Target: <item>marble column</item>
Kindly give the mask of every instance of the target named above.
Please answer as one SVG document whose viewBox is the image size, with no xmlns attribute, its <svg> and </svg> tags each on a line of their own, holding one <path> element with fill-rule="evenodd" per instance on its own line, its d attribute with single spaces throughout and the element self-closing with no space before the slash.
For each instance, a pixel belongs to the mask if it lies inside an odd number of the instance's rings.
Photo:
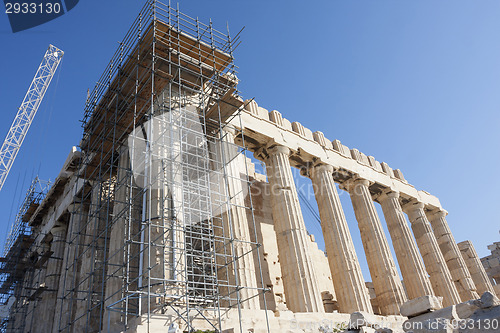
<svg viewBox="0 0 500 333">
<path fill-rule="evenodd" d="M 403 206 L 403 210 L 407 213 L 410 221 L 415 238 L 431 281 L 432 286 L 436 296 L 443 296 L 443 306 L 445 307 L 460 303 L 460 297 L 453 281 L 450 273 L 429 222 L 424 211 L 424 204 L 420 202 L 411 202 Z"/>
<path fill-rule="evenodd" d="M 481 295 L 485 292 L 490 292 L 495 296 L 495 291 L 493 286 L 485 270 L 471 241 L 467 240 L 457 244 L 457 245 L 461 252 L 463 258 L 468 268 L 472 278 L 477 288 L 477 292 Z"/>
<path fill-rule="evenodd" d="M 96 264 L 100 259 L 98 253 L 99 234 L 101 233 L 101 216 L 102 184 L 98 183 L 93 185 L 91 196 L 91 204 L 89 208 L 89 213 L 86 225 L 82 225 L 80 230 L 84 233 L 81 238 L 80 243 L 79 255 L 81 262 L 75 287 L 77 290 L 77 297 L 75 314 L 73 328 L 73 332 L 82 332 L 88 330 L 92 331 L 98 323 L 91 323 L 91 313 L 94 284 L 95 268 Z"/>
<path fill-rule="evenodd" d="M 28 312 L 25 314 L 21 312 L 17 312 L 14 317 L 15 328 L 14 332 L 22 331 L 22 327 L 24 327 L 24 333 L 30 333 L 36 330 L 43 330 L 46 307 L 44 304 L 44 297 L 47 292 L 48 294 L 46 278 L 47 278 L 48 259 L 44 260 L 45 256 L 49 254 L 50 246 L 44 239 L 35 248 L 33 255 L 37 255 L 38 259 L 43 261 L 43 264 L 37 265 L 31 277 L 32 281 L 31 285 L 31 289 L 28 294 L 31 299 L 28 303 Z M 42 239 L 48 236 L 44 233 L 40 233 Z"/>
<path fill-rule="evenodd" d="M 252 241 L 250 235 L 250 224 L 245 207 L 245 200 L 243 186 L 249 186 L 242 181 L 246 181 L 246 174 L 242 180 L 241 170 L 245 170 L 245 158 L 243 154 L 238 153 L 238 149 L 234 142 L 234 132 L 226 128 L 221 141 L 221 147 L 217 153 L 226 169 L 226 180 L 220 183 L 227 181 L 227 186 L 230 203 L 229 212 L 224 217 L 226 233 L 233 239 L 232 246 L 233 258 L 238 258 L 228 273 L 233 284 L 240 287 L 239 291 L 240 306 L 244 309 L 260 309 L 260 304 L 258 294 L 257 273 L 255 269 L 254 255 L 252 251 Z M 219 173 L 223 175 L 224 171 Z"/>
<path fill-rule="evenodd" d="M 130 159 L 127 147 L 121 147 L 115 187 L 115 193 L 113 209 L 113 216 L 109 239 L 108 264 L 107 272 L 108 278 L 106 282 L 105 301 L 105 309 L 103 317 L 104 328 L 113 330 L 113 327 L 120 324 L 122 313 L 118 311 L 108 310 L 108 306 L 112 306 L 116 308 L 124 307 L 119 302 L 122 297 L 122 290 L 124 290 L 124 279 L 126 275 L 124 258 L 125 238 L 125 229 L 128 222 L 130 203 L 130 193 L 131 189 L 130 182 Z M 107 327 L 109 322 L 110 327 Z"/>
<path fill-rule="evenodd" d="M 348 181 L 346 185 L 350 194 L 355 214 L 361 234 L 363 244 L 378 303 L 382 314 L 385 315 L 395 315 L 400 313 L 399 307 L 408 300 L 407 298 L 397 271 L 388 243 L 369 190 L 369 180 L 359 179 Z"/>
<path fill-rule="evenodd" d="M 439 246 L 443 255 L 454 282 L 456 286 L 462 301 L 479 298 L 479 295 L 477 294 L 476 287 L 471 277 L 470 273 L 453 236 L 446 220 L 447 211 L 443 210 L 438 210 L 440 211 L 428 213 L 428 218 L 432 227 Z"/>
<path fill-rule="evenodd" d="M 272 208 L 279 253 L 279 259 L 281 267 L 287 306 L 292 312 L 324 312 L 321 294 L 314 269 L 311 255 L 309 251 L 308 236 L 300 206 L 297 192 L 291 170 L 289 159 L 290 150 L 286 147 L 277 145 L 267 149 L 268 156 L 266 160 L 267 176 L 270 184 Z"/>
<path fill-rule="evenodd" d="M 72 319 L 72 313 L 75 311 L 76 303 L 75 299 L 77 295 L 75 288 L 75 281 L 77 273 L 79 270 L 77 262 L 74 259 L 78 257 L 77 252 L 79 248 L 78 244 L 81 240 L 80 233 L 80 228 L 87 222 L 88 212 L 81 203 L 73 203 L 68 206 L 68 210 L 71 215 L 69 220 L 68 229 L 66 235 L 66 244 L 65 253 L 63 259 L 61 273 L 59 281 L 59 285 L 57 301 L 55 309 L 56 313 L 55 322 L 53 329 L 53 333 L 57 333 L 61 330 L 64 330 Z"/>
<path fill-rule="evenodd" d="M 365 283 L 348 226 L 332 174 L 333 172 L 333 167 L 329 165 L 319 165 L 311 168 L 310 173 L 321 220 L 321 225 L 325 242 L 326 251 L 340 312 L 346 313 L 350 313 L 358 311 L 373 313 L 369 295 Z"/>
<path fill-rule="evenodd" d="M 388 188 L 380 194 L 377 199 L 381 205 L 394 248 L 398 261 L 403 279 L 409 299 L 413 299 L 419 297 L 427 295 L 434 295 L 430 281 L 419 253 L 406 218 L 399 201 L 399 193 Z"/>
<path fill-rule="evenodd" d="M 54 309 L 56 305 L 58 285 L 60 277 L 62 260 L 64 255 L 67 225 L 60 225 L 52 228 L 50 232 L 52 235 L 52 240 L 50 246 L 51 256 L 47 263 L 47 270 L 45 278 L 45 283 L 48 290 L 43 293 L 42 302 L 44 310 L 44 315 L 40 318 L 37 326 L 39 332 L 52 332 L 54 321 L 54 317 L 55 313 Z"/>
<path fill-rule="evenodd" d="M 183 187 L 187 184 L 188 170 L 183 164 L 183 158 L 187 159 L 185 150 L 182 146 L 182 129 L 179 122 L 182 118 L 179 110 L 172 110 L 170 115 L 165 113 L 153 119 L 148 126 L 153 126 L 148 131 L 151 154 L 146 157 L 146 176 L 144 180 L 144 186 L 146 199 L 143 214 L 146 222 L 141 231 L 144 242 L 142 266 L 142 287 L 149 286 L 149 292 L 147 296 L 142 296 L 141 312 L 146 313 L 151 312 L 167 303 L 182 305 L 186 301 L 185 293 L 186 283 L 188 279 L 186 269 L 186 232 L 187 226 L 185 206 L 190 206 L 185 201 L 185 196 L 191 192 Z"/>
</svg>

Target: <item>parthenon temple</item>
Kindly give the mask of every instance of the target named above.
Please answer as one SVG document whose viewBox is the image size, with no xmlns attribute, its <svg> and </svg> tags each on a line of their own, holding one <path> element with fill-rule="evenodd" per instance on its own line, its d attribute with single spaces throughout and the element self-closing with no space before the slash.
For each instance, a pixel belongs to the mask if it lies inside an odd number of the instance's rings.
<svg viewBox="0 0 500 333">
<path fill-rule="evenodd" d="M 405 322 L 450 308 L 477 307 L 487 294 L 496 302 L 495 280 L 490 279 L 471 242 L 456 243 L 446 213 L 437 197 L 410 184 L 400 170 L 326 136 L 321 131 L 306 128 L 296 119 L 285 119 L 286 113 L 258 106 L 258 99 L 244 99 L 239 92 L 233 53 L 241 35 L 231 36 L 158 1 L 148 1 L 87 99 L 83 120 L 83 138 L 72 148 L 55 181 L 49 185 L 36 178 L 28 191 L 2 259 L 1 283 L 3 332 L 337 332 L 343 330 L 355 332 L 403 332 Z M 307 228 L 293 170 L 310 179 L 319 215 L 325 247 L 323 252 Z M 356 221 L 347 221 L 340 195 L 345 191 L 349 195 Z M 364 278 L 358 257 L 366 257 L 370 279 Z M 362 248 L 354 248 L 353 234 L 361 236 Z M 383 216 L 379 216 L 377 205 L 381 206 Z M 370 321 L 381 323 L 377 329 Z"/>
</svg>

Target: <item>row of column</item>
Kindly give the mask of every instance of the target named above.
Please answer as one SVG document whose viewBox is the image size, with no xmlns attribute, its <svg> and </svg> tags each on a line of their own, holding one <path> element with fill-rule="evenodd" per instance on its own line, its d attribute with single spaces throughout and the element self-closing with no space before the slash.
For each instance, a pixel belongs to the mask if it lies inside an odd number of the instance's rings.
<svg viewBox="0 0 500 333">
<path fill-rule="evenodd" d="M 383 315 L 398 314 L 400 306 L 408 299 L 435 294 L 443 297 L 443 305 L 447 306 L 478 297 L 474 281 L 447 224 L 444 210 L 427 215 L 421 202 L 411 202 L 401 207 L 399 193 L 389 189 L 374 198 L 381 204 L 398 260 L 406 289 L 405 292 L 374 204 L 367 180 L 358 178 L 346 181 L 341 185 L 350 193 L 378 303 Z M 322 312 L 321 294 L 318 288 L 311 258 L 306 245 L 307 234 L 294 183 L 289 160 L 290 149 L 279 145 L 274 145 L 260 152 L 258 156 L 266 161 L 268 181 L 270 185 L 274 220 L 283 279 L 288 308 L 295 312 Z M 333 167 L 326 165 L 316 165 L 309 170 L 319 210 L 327 254 L 340 312 L 366 311 L 373 312 L 349 231 L 334 181 Z M 406 219 L 405 212 L 409 218 L 416 245 Z"/>
<path fill-rule="evenodd" d="M 367 179 L 352 179 L 341 185 L 350 193 L 376 295 L 382 314 L 398 314 L 400 305 L 408 299 L 435 294 L 443 297 L 445 306 L 477 297 L 474 284 L 480 291 L 493 289 L 483 281 L 489 281 L 478 259 L 464 260 L 447 224 L 444 211 L 427 215 L 421 202 L 411 202 L 401 207 L 399 193 L 388 189 L 373 199 Z M 290 150 L 284 146 L 274 145 L 263 150 L 260 156 L 266 161 L 268 178 L 271 189 L 272 208 L 287 306 L 292 312 L 323 312 L 324 308 L 312 258 L 307 245 L 309 241 L 290 165 Z M 328 165 L 314 165 L 309 171 L 318 205 L 329 264 L 340 312 L 349 313 L 357 311 L 373 312 L 368 291 L 366 287 L 335 183 L 333 167 Z M 252 256 L 242 256 L 243 260 L 238 265 L 235 277 L 243 287 L 240 298 L 250 300 L 243 304 L 242 308 L 259 308 L 259 301 L 255 296 L 257 285 L 256 278 L 249 269 L 254 266 Z M 384 214 L 403 278 L 406 292 L 398 275 L 393 257 L 374 204 L 374 199 L 380 203 Z M 231 211 L 232 230 L 236 231 L 234 237 L 246 244 L 250 237 L 243 220 L 243 212 Z M 108 281 L 106 294 L 107 304 L 120 299 L 119 287 L 112 276 Z M 110 235 L 110 248 L 123 247 L 123 225 L 118 223 Z M 120 160 L 120 166 L 126 170 L 130 160 L 124 153 Z M 229 187 L 231 192 L 240 193 L 239 184 L 236 179 Z M 117 255 L 116 262 L 110 257 L 110 263 L 120 267 L 122 255 Z M 54 242 L 54 250 L 62 255 L 65 247 L 58 247 L 59 242 Z M 73 260 L 69 251 L 65 251 L 63 261 Z M 62 230 L 54 229 L 57 239 L 64 237 Z M 246 248 L 235 248 L 237 254 L 249 252 Z M 120 320 L 118 315 L 111 314 L 111 322 Z M 69 271 L 65 277 L 61 276 L 60 286 L 67 280 Z M 411 225 L 411 231 L 404 214 L 408 215 Z M 230 169 L 229 173 L 236 175 L 239 171 Z M 67 303 L 61 305 L 58 300 L 57 308 L 63 308 Z M 60 267 L 53 272 L 59 275 Z M 469 271 L 474 271 L 472 278 Z"/>
</svg>

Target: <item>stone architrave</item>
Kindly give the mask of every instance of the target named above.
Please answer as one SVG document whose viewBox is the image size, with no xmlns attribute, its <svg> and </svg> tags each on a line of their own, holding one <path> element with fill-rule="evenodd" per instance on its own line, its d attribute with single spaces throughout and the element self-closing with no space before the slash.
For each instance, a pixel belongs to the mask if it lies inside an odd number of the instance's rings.
<svg viewBox="0 0 500 333">
<path fill-rule="evenodd" d="M 351 197 L 354 210 L 360 231 L 365 253 L 379 306 L 383 315 L 396 315 L 400 313 L 399 309 L 402 304 L 407 301 L 407 298 L 400 279 L 386 238 L 369 190 L 369 181 L 359 178 L 354 180 L 349 180 L 346 185 Z"/>
<path fill-rule="evenodd" d="M 380 194 L 377 199 L 381 205 L 387 225 L 392 241 L 408 296 L 409 300 L 421 297 L 434 295 L 430 281 L 419 253 L 406 218 L 399 202 L 399 193 L 388 188 Z"/>
<path fill-rule="evenodd" d="M 333 172 L 333 167 L 329 165 L 319 165 L 311 168 L 310 173 L 321 220 L 321 225 L 325 242 L 326 251 L 340 312 L 349 313 L 360 311 L 373 313 L 369 295 L 365 283 L 348 226 L 332 174 Z"/>
<path fill-rule="evenodd" d="M 447 212 L 444 210 L 440 210 L 427 215 L 436 237 L 437 241 L 458 291 L 463 302 L 473 299 L 479 298 L 475 284 L 453 236 L 446 219 Z"/>
<path fill-rule="evenodd" d="M 460 303 L 460 297 L 447 266 L 429 222 L 424 211 L 424 203 L 413 201 L 403 206 L 403 210 L 407 213 L 410 221 L 415 238 L 431 281 L 432 286 L 436 296 L 443 296 L 443 306 L 445 307 Z"/>
<path fill-rule="evenodd" d="M 290 151 L 287 147 L 276 145 L 266 149 L 268 155 L 266 160 L 267 174 L 269 181 L 271 193 L 272 208 L 277 240 L 286 300 L 288 309 L 294 312 L 324 312 L 321 294 L 313 266 L 312 257 L 309 251 L 308 236 L 299 202 L 298 196 L 291 170 L 289 159 Z"/>
<path fill-rule="evenodd" d="M 478 293 L 482 295 L 486 292 L 489 292 L 495 295 L 495 291 L 487 274 L 471 241 L 467 240 L 457 244 L 468 268 L 472 278 L 477 288 Z"/>
</svg>

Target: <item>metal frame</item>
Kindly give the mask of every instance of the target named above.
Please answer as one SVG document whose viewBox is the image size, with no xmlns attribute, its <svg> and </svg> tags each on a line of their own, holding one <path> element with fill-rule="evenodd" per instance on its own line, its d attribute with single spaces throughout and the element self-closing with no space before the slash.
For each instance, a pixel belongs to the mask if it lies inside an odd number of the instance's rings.
<svg viewBox="0 0 500 333">
<path fill-rule="evenodd" d="M 0 150 L 0 190 L 1 190 L 17 155 L 25 137 L 54 75 L 63 57 L 64 52 L 50 44 L 35 75 L 20 107 L 5 139 Z"/>
<path fill-rule="evenodd" d="M 233 197 L 245 193 L 230 193 L 228 182 L 236 180 L 227 171 L 228 164 L 249 152 L 226 140 L 227 131 L 237 131 L 228 123 L 238 123 L 241 105 L 228 105 L 228 96 L 237 96 L 236 67 L 233 62 L 233 51 L 239 42 L 239 34 L 234 38 L 215 29 L 212 23 L 205 24 L 184 14 L 169 4 L 152 0 L 147 2 L 119 47 L 88 99 L 83 120 L 82 158 L 77 177 L 86 182 L 82 190 L 74 195 L 79 205 L 71 215 L 67 238 L 71 259 L 62 270 L 62 303 L 56 310 L 56 323 L 60 332 L 94 332 L 116 329 L 113 325 L 118 320 L 122 330 L 132 327 L 140 320 L 149 332 L 157 319 L 169 317 L 183 330 L 190 332 L 200 328 L 220 332 L 224 329 L 222 319 L 225 312 L 235 310 L 242 320 L 242 308 L 249 300 L 241 296 L 246 287 L 237 279 L 237 268 L 244 256 L 254 256 L 259 286 L 252 297 L 259 297 L 265 308 L 264 286 L 260 267 L 259 244 L 255 241 L 247 242 L 249 250 L 236 256 L 235 246 L 243 241 L 235 238 L 229 211 L 242 208 L 247 217 L 252 234 L 257 235 L 250 197 L 244 205 L 236 206 Z M 240 180 L 245 192 L 250 186 L 246 165 L 242 165 Z M 223 145 L 230 146 L 236 156 L 224 156 Z M 117 247 L 116 232 L 122 236 L 123 242 Z"/>
<path fill-rule="evenodd" d="M 32 293 L 31 286 L 40 284 L 40 271 L 35 267 L 36 263 L 30 259 L 32 254 L 35 249 L 34 241 L 35 241 L 32 229 L 28 224 L 29 217 L 35 210 L 47 194 L 51 186 L 51 182 L 40 180 L 37 175 L 33 180 L 28 189 L 26 195 L 21 204 L 15 219 L 10 228 L 8 236 L 4 245 L 4 249 L 2 261 L 0 265 L 0 303 L 3 308 L 4 315 L 9 313 L 9 316 L 1 318 L 0 327 L 0 332 L 13 331 L 23 331 L 26 324 L 26 319 L 30 311 L 26 305 Z"/>
</svg>

